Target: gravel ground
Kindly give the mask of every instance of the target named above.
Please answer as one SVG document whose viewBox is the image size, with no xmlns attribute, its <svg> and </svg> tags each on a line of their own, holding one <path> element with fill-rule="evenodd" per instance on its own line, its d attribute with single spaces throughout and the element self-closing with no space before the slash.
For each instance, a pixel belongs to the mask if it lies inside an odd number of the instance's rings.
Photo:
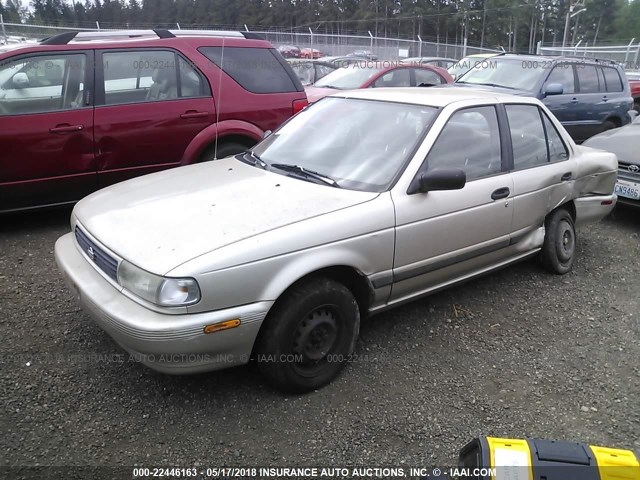
<svg viewBox="0 0 640 480">
<path fill-rule="evenodd" d="M 359 356 L 335 382 L 320 391 L 301 396 L 285 396 L 264 385 L 253 366 L 191 377 L 174 377 L 158 374 L 137 363 L 118 360 L 122 350 L 81 311 L 61 279 L 53 257 L 53 241 L 68 230 L 68 210 L 0 218 L 0 340 L 2 425 L 0 465 L 245 465 L 451 465 L 464 443 L 479 435 L 560 439 L 640 450 L 640 215 L 636 209 L 618 209 L 611 218 L 579 230 L 579 254 L 573 272 L 565 276 L 548 275 L 531 260 L 381 315 L 363 324 L 357 351 Z"/>
</svg>

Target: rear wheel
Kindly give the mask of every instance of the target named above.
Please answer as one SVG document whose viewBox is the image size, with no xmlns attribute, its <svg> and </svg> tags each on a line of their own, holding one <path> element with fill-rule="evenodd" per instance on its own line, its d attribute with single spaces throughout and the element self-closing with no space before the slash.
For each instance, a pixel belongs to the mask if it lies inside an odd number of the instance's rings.
<svg viewBox="0 0 640 480">
<path fill-rule="evenodd" d="M 300 393 L 318 389 L 333 380 L 348 361 L 348 356 L 353 352 L 359 331 L 360 315 L 358 305 L 351 291 L 342 284 L 324 277 L 315 277 L 297 284 L 280 300 L 269 315 L 257 341 L 255 352 L 259 370 L 274 386 L 287 391 Z"/>
<path fill-rule="evenodd" d="M 248 147 L 239 143 L 231 142 L 219 143 L 216 150 L 216 145 L 212 145 L 205 153 L 202 158 L 203 161 L 210 161 L 215 160 L 242 153 L 248 150 Z"/>
<path fill-rule="evenodd" d="M 552 273 L 561 274 L 565 274 L 569 272 L 573 265 L 575 256 L 576 242 L 577 238 L 573 219 L 570 213 L 565 209 L 561 208 L 550 213 L 545 221 L 545 237 L 541 253 L 541 260 L 544 267 Z"/>
</svg>

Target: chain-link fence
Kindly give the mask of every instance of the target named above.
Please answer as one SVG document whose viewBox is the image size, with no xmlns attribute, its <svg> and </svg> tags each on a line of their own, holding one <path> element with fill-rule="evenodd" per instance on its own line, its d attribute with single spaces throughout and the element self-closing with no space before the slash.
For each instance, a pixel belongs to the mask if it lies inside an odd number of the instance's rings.
<svg viewBox="0 0 640 480">
<path fill-rule="evenodd" d="M 627 45 L 610 45 L 592 46 L 579 44 L 571 47 L 547 46 L 538 45 L 538 53 L 542 55 L 559 55 L 575 57 L 591 58 L 595 58 L 614 61 L 621 64 L 627 70 L 640 70 L 640 41 L 636 42 L 634 38 Z"/>
<path fill-rule="evenodd" d="M 360 50 L 370 51 L 382 60 L 397 60 L 409 57 L 442 57 L 458 59 L 470 54 L 496 51 L 491 49 L 453 44 L 422 41 L 418 39 L 412 39 L 377 37 L 372 35 L 342 35 L 320 34 L 309 32 L 289 32 L 277 29 L 267 31 L 250 29 L 251 32 L 261 34 L 275 46 L 288 45 L 318 50 L 322 56 L 341 56 Z M 3 23 L 0 33 L 0 41 L 4 40 L 9 43 L 33 42 L 65 31 L 76 30 L 86 31 L 111 30 L 116 28 L 110 25 L 108 29 L 100 28 L 98 24 L 93 28 L 80 28 L 64 26 L 34 25 L 11 23 Z M 196 25 L 188 28 L 217 30 L 221 28 L 216 26 Z M 225 30 L 247 30 L 245 26 L 225 26 Z M 189 30 L 185 26 L 167 25 L 166 28 Z M 131 26 L 127 25 L 120 28 L 140 28 L 140 26 Z"/>
</svg>

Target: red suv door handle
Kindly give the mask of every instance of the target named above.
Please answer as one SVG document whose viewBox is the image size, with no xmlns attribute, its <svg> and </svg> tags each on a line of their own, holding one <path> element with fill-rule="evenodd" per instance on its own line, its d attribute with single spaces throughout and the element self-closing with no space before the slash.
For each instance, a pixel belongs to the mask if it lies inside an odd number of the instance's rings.
<svg viewBox="0 0 640 480">
<path fill-rule="evenodd" d="M 202 118 L 207 116 L 210 114 L 207 112 L 189 111 L 182 114 L 179 116 L 183 119 L 185 119 Z"/>
<path fill-rule="evenodd" d="M 72 133 L 76 132 L 81 131 L 84 129 L 84 125 L 78 125 L 60 124 L 62 125 L 58 125 L 55 127 L 50 129 L 51 134 L 52 133 Z"/>
</svg>

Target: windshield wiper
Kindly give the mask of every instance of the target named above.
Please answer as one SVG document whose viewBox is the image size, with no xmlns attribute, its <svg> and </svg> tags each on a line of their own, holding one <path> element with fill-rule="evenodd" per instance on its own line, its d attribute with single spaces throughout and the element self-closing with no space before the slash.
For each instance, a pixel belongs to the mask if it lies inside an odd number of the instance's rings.
<svg viewBox="0 0 640 480">
<path fill-rule="evenodd" d="M 333 178 L 305 168 L 299 165 L 274 163 L 270 166 L 278 169 L 288 172 L 296 173 L 315 180 L 318 180 L 326 184 L 337 188 L 341 188 L 340 186 Z"/>
<path fill-rule="evenodd" d="M 493 87 L 510 89 L 517 90 L 517 88 L 507 86 L 493 83 L 480 83 L 472 82 L 458 81 L 460 82 L 455 82 L 458 83 L 472 85 L 488 86 Z"/>
<path fill-rule="evenodd" d="M 268 164 L 257 155 L 251 151 L 249 151 L 244 154 L 245 159 L 246 158 L 248 157 L 252 159 L 252 165 L 257 166 L 265 170 L 267 169 L 268 165 Z"/>
</svg>

